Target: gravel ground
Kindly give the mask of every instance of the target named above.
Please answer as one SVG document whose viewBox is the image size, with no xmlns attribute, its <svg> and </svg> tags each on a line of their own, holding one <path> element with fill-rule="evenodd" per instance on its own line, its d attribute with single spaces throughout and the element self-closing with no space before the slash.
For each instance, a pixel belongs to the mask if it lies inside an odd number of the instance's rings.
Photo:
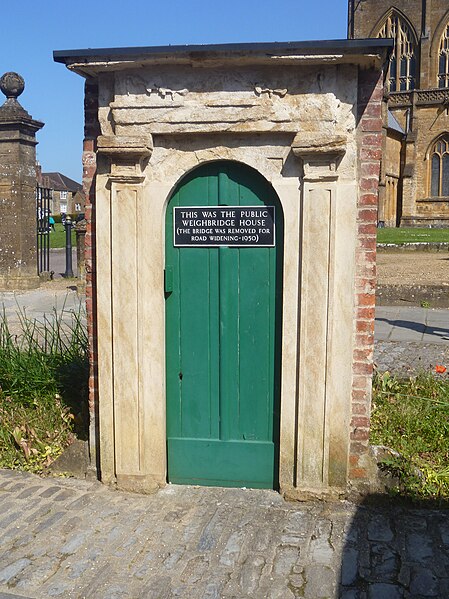
<svg viewBox="0 0 449 599">
<path fill-rule="evenodd" d="M 388 372 L 402 378 L 408 378 L 416 375 L 420 373 L 432 373 L 436 378 L 447 381 L 449 378 L 447 371 L 440 375 L 436 374 L 435 369 L 436 365 L 443 365 L 449 368 L 449 345 L 398 341 L 376 341 L 374 352 L 374 360 L 375 368 L 379 373 Z"/>
<path fill-rule="evenodd" d="M 419 252 L 415 251 L 401 252 L 391 252 L 379 251 L 377 254 L 377 271 L 378 283 L 384 285 L 449 285 L 449 252 Z"/>
</svg>

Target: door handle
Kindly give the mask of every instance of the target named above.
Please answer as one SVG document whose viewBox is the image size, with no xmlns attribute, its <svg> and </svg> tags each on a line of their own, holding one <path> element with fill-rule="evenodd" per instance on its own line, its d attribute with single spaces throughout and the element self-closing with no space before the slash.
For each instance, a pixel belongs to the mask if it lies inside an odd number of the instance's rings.
<svg viewBox="0 0 449 599">
<path fill-rule="evenodd" d="M 164 290 L 166 294 L 172 293 L 173 291 L 173 267 L 171 266 L 166 266 L 165 270 L 164 271 Z"/>
</svg>

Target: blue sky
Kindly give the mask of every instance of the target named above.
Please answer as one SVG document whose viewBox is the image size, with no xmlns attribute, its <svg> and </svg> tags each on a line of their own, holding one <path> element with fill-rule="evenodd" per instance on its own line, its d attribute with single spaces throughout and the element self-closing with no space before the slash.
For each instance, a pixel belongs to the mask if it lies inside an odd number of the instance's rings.
<svg viewBox="0 0 449 599">
<path fill-rule="evenodd" d="M 0 41 L 0 75 L 7 71 L 16 71 L 25 78 L 25 90 L 19 100 L 33 118 L 45 122 L 45 126 L 38 134 L 37 157 L 44 171 L 58 171 L 80 182 L 82 175 L 81 159 L 83 132 L 83 79 L 67 70 L 65 66 L 54 62 L 52 56 L 53 50 L 62 50 L 88 48 L 237 42 L 290 41 L 317 39 L 338 39 L 346 37 L 347 0 L 323 0 L 308 2 L 303 0 L 227 0 L 216 2 L 201 0 L 73 0 L 69 3 L 58 0 L 22 0 L 16 3 L 8 1 L 2 5 L 2 31 Z M 5 99 L 0 92 L 0 104 Z"/>
</svg>

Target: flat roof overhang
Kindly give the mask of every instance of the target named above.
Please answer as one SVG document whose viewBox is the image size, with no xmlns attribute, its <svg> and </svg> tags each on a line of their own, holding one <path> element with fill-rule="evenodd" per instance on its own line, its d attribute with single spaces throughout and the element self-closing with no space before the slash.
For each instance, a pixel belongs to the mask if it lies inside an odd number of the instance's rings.
<svg viewBox="0 0 449 599">
<path fill-rule="evenodd" d="M 188 65 L 196 67 L 208 67 L 280 64 L 289 65 L 333 63 L 344 64 L 355 64 L 366 67 L 381 68 L 390 55 L 393 47 L 393 40 L 380 38 L 370 39 L 310 41 L 256 43 L 248 43 L 209 45 L 182 45 L 168 46 L 59 50 L 53 52 L 54 61 L 65 64 L 69 69 L 83 76 L 91 77 L 103 72 L 162 64 L 171 64 Z"/>
</svg>

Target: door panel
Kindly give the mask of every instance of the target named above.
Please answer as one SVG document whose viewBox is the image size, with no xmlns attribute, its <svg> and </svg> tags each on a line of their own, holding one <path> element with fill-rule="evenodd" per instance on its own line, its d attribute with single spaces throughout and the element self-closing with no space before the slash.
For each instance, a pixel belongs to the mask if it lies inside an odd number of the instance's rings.
<svg viewBox="0 0 449 599">
<path fill-rule="evenodd" d="M 173 275 L 171 290 L 166 293 L 167 446 L 168 454 L 168 477 L 171 482 L 231 486 L 274 487 L 276 476 L 280 358 L 279 349 L 280 316 L 281 312 L 283 226 L 281 210 L 274 189 L 256 172 L 240 163 L 218 162 L 201 166 L 183 180 L 170 200 L 166 217 L 166 267 Z M 214 206 L 218 205 L 276 206 L 276 248 L 173 247 L 173 206 Z"/>
</svg>

